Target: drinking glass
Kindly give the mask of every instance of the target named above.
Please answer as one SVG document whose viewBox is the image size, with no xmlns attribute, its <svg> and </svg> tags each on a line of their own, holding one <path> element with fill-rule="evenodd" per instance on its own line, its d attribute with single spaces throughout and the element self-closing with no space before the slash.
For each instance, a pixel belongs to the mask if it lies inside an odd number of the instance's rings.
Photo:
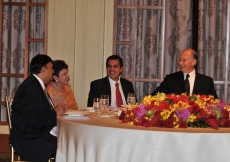
<svg viewBox="0 0 230 162">
<path fill-rule="evenodd" d="M 93 107 L 97 114 L 97 118 L 98 116 L 98 115 L 101 109 L 101 105 L 100 98 L 94 98 L 93 101 Z"/>
<path fill-rule="evenodd" d="M 104 115 L 108 115 L 107 110 L 106 112 L 106 108 L 109 104 L 109 95 L 101 95 L 101 100 L 100 98 L 102 109 L 101 114 Z"/>
<path fill-rule="evenodd" d="M 128 93 L 127 100 L 127 102 L 129 106 L 130 107 L 136 103 L 135 93 Z"/>
</svg>

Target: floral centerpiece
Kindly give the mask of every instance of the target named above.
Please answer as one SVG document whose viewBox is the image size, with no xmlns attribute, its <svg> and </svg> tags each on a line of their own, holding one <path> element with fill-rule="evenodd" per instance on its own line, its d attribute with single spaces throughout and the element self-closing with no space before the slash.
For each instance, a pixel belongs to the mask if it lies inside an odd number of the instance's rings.
<svg viewBox="0 0 230 162">
<path fill-rule="evenodd" d="M 185 94 L 177 95 L 169 94 L 159 93 L 154 96 L 147 96 L 143 98 L 143 103 L 134 106 L 122 112 L 119 118 L 123 123 L 128 123 L 135 126 L 156 127 L 181 128 L 194 127 L 205 128 L 210 127 L 216 129 L 219 127 L 230 127 L 230 107 L 219 99 L 215 99 L 213 96 L 201 95 L 197 95 L 191 94 L 189 97 Z"/>
</svg>

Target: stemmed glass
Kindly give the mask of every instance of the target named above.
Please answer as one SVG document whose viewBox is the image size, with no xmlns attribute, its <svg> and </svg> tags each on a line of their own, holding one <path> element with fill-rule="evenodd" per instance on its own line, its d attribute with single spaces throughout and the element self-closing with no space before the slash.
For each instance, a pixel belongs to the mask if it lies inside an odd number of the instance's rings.
<svg viewBox="0 0 230 162">
<path fill-rule="evenodd" d="M 129 106 L 129 108 L 136 103 L 135 93 L 128 93 L 127 100 L 127 102 Z"/>
<path fill-rule="evenodd" d="M 109 104 L 109 95 L 101 95 L 101 104 L 102 108 L 101 115 L 108 115 L 107 110 L 106 112 L 106 108 Z"/>
</svg>

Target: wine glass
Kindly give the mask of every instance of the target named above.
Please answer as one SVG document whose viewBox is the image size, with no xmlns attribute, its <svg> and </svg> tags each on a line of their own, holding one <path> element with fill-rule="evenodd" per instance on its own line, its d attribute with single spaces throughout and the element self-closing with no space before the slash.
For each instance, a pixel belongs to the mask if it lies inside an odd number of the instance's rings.
<svg viewBox="0 0 230 162">
<path fill-rule="evenodd" d="M 93 101 L 93 107 L 97 114 L 97 116 L 96 116 L 97 118 L 101 109 L 101 105 L 100 98 L 94 98 Z"/>
<path fill-rule="evenodd" d="M 108 115 L 107 110 L 106 112 L 106 108 L 109 104 L 109 95 L 101 95 L 101 100 L 100 98 L 102 108 L 101 115 Z"/>
<path fill-rule="evenodd" d="M 129 106 L 130 107 L 136 103 L 135 93 L 128 93 L 127 100 L 127 102 Z"/>
</svg>

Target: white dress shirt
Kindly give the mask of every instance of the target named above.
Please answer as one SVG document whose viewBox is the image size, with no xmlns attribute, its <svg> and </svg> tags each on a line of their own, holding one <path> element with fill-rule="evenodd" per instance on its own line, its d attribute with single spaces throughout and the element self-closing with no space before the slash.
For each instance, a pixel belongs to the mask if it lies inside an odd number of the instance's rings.
<svg viewBox="0 0 230 162">
<path fill-rule="evenodd" d="M 115 84 L 117 83 L 119 84 L 119 88 L 122 98 L 123 103 L 124 105 L 127 104 L 125 98 L 121 85 L 120 81 L 120 77 L 119 76 L 119 80 L 116 82 L 109 77 L 108 77 L 109 79 L 111 91 L 111 102 L 110 106 L 113 107 L 117 107 L 116 98 L 116 88 Z"/>
<path fill-rule="evenodd" d="M 194 84 L 196 73 L 195 69 L 194 71 L 193 71 L 189 73 L 188 74 L 191 76 L 187 79 L 189 80 L 190 88 L 190 94 L 194 93 L 193 92 Z M 187 73 L 182 73 L 184 74 L 184 81 L 186 78 Z"/>
</svg>

